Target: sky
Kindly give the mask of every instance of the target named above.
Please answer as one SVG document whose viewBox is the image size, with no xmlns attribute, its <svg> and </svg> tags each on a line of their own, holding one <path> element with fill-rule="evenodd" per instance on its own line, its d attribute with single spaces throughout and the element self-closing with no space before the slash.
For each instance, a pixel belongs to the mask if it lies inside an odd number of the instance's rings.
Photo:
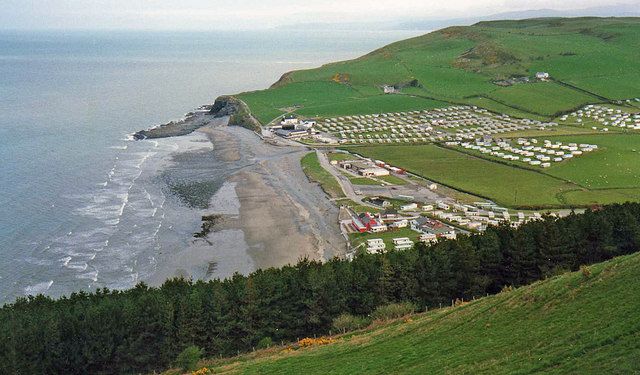
<svg viewBox="0 0 640 375">
<path fill-rule="evenodd" d="M 561 10 L 578 9 L 619 4 L 621 0 L 491 0 L 300 0 L 148 0 L 0 0 L 0 29 L 126 29 L 181 30 L 252 29 L 259 29 L 291 24 L 315 22 L 372 22 L 396 20 L 404 18 L 435 19 L 460 18 L 523 10 L 548 8 Z"/>
</svg>

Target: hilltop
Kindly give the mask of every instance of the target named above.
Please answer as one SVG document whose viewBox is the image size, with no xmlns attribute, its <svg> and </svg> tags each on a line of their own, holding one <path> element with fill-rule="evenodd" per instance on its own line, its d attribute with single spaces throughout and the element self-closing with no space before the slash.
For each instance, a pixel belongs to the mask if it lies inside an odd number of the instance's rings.
<svg viewBox="0 0 640 375">
<path fill-rule="evenodd" d="M 211 373 L 281 374 L 285 373 L 326 374 L 365 373 L 369 374 L 480 373 L 579 373 L 583 374 L 632 373 L 640 371 L 640 321 L 638 317 L 640 303 L 632 286 L 640 281 L 640 254 L 634 254 L 584 268 L 580 271 L 562 275 L 493 296 L 482 298 L 460 306 L 440 309 L 407 317 L 388 324 L 378 324 L 359 332 L 335 337 L 335 343 L 290 351 L 279 347 L 235 358 L 210 362 Z"/>
<path fill-rule="evenodd" d="M 242 93 L 234 96 L 247 104 L 252 115 L 264 125 L 286 112 L 312 117 L 387 112 L 442 107 L 458 104 L 475 105 L 497 112 L 535 119 L 550 119 L 587 104 L 626 99 L 638 96 L 640 73 L 634 66 L 640 58 L 640 18 L 543 18 L 513 21 L 489 21 L 463 27 L 450 27 L 386 46 L 354 60 L 333 63 L 314 69 L 289 72 L 267 90 Z M 384 96 L 382 88 L 385 84 L 400 89 L 400 94 Z M 536 72 L 548 72 L 552 78 L 546 82 L 537 82 L 534 77 Z M 532 79 L 529 83 L 508 83 L 523 77 Z"/>
</svg>

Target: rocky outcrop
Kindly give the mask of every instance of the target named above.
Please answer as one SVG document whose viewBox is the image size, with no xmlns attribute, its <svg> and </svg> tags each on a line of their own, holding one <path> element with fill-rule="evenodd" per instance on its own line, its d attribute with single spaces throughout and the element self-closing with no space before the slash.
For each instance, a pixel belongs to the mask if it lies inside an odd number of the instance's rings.
<svg viewBox="0 0 640 375">
<path fill-rule="evenodd" d="M 248 106 L 241 100 L 233 96 L 222 96 L 217 98 L 209 113 L 215 117 L 230 116 L 229 125 L 235 125 L 244 127 L 251 130 L 258 131 L 261 129 L 261 123 L 256 118 L 252 116 Z"/>
<path fill-rule="evenodd" d="M 260 130 L 260 122 L 251 115 L 248 106 L 242 101 L 232 96 L 220 96 L 215 100 L 214 104 L 203 106 L 193 112 L 187 113 L 183 119 L 178 121 L 173 121 L 145 130 L 138 131 L 132 136 L 138 140 L 145 139 L 162 138 L 185 135 L 189 134 L 201 127 L 206 125 L 216 118 L 230 116 L 229 125 L 237 125 L 245 127 L 252 130 Z"/>
<path fill-rule="evenodd" d="M 211 119 L 211 118 L 206 111 L 203 112 L 204 107 L 195 112 L 187 113 L 183 119 L 178 121 L 172 121 L 149 129 L 136 132 L 133 136 L 136 140 L 162 138 L 185 135 L 189 134 L 208 123 Z"/>
</svg>

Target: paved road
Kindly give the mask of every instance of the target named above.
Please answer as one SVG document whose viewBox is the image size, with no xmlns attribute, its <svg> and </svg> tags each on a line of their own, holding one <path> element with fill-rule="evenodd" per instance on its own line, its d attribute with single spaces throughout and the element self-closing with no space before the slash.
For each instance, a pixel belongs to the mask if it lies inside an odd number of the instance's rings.
<svg viewBox="0 0 640 375">
<path fill-rule="evenodd" d="M 407 185 L 389 185 L 385 186 L 379 185 L 366 185 L 358 186 L 358 190 L 362 192 L 361 196 L 356 194 L 353 185 L 346 176 L 338 171 L 335 167 L 331 165 L 325 153 L 318 150 L 316 151 L 320 165 L 324 168 L 336 178 L 348 198 L 364 205 L 375 207 L 368 203 L 361 200 L 363 196 L 383 196 L 395 198 L 401 195 L 407 196 L 411 196 L 420 201 L 428 201 L 445 200 L 448 199 L 424 187 L 406 179 Z"/>
<path fill-rule="evenodd" d="M 321 166 L 336 178 L 343 191 L 348 198 L 358 203 L 363 203 L 361 198 L 355 192 L 352 185 L 346 176 L 345 176 L 333 167 L 330 163 L 325 153 L 318 150 L 316 150 L 317 157 Z"/>
</svg>

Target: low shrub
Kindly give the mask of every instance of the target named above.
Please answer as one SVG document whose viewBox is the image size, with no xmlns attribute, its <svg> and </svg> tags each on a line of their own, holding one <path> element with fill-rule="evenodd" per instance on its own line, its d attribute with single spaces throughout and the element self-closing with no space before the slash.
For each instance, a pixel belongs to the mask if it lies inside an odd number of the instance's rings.
<svg viewBox="0 0 640 375">
<path fill-rule="evenodd" d="M 374 320 L 383 321 L 388 320 L 395 319 L 411 314 L 416 310 L 415 305 L 409 302 L 399 303 L 390 304 L 378 307 L 371 315 Z"/>
<path fill-rule="evenodd" d="M 585 265 L 581 265 L 583 266 L 580 266 L 580 270 L 584 278 L 587 279 L 591 277 L 592 273 L 589 267 Z"/>
<path fill-rule="evenodd" d="M 352 331 L 366 327 L 370 324 L 370 320 L 365 317 L 355 316 L 347 313 L 343 313 L 334 319 L 332 324 L 332 328 L 342 333 L 345 333 L 349 331 Z"/>
<path fill-rule="evenodd" d="M 265 349 L 271 347 L 273 344 L 271 337 L 263 337 L 257 344 L 257 348 L 260 349 Z"/>
<path fill-rule="evenodd" d="M 186 348 L 177 356 L 176 361 L 176 366 L 180 367 L 184 371 L 192 371 L 196 369 L 198 363 L 202 357 L 203 351 L 201 348 L 192 345 Z"/>
<path fill-rule="evenodd" d="M 327 337 L 321 337 L 317 338 L 304 338 L 298 341 L 297 344 L 298 347 L 306 347 L 320 345 L 324 345 L 332 343 L 335 341 L 333 338 Z"/>
</svg>

